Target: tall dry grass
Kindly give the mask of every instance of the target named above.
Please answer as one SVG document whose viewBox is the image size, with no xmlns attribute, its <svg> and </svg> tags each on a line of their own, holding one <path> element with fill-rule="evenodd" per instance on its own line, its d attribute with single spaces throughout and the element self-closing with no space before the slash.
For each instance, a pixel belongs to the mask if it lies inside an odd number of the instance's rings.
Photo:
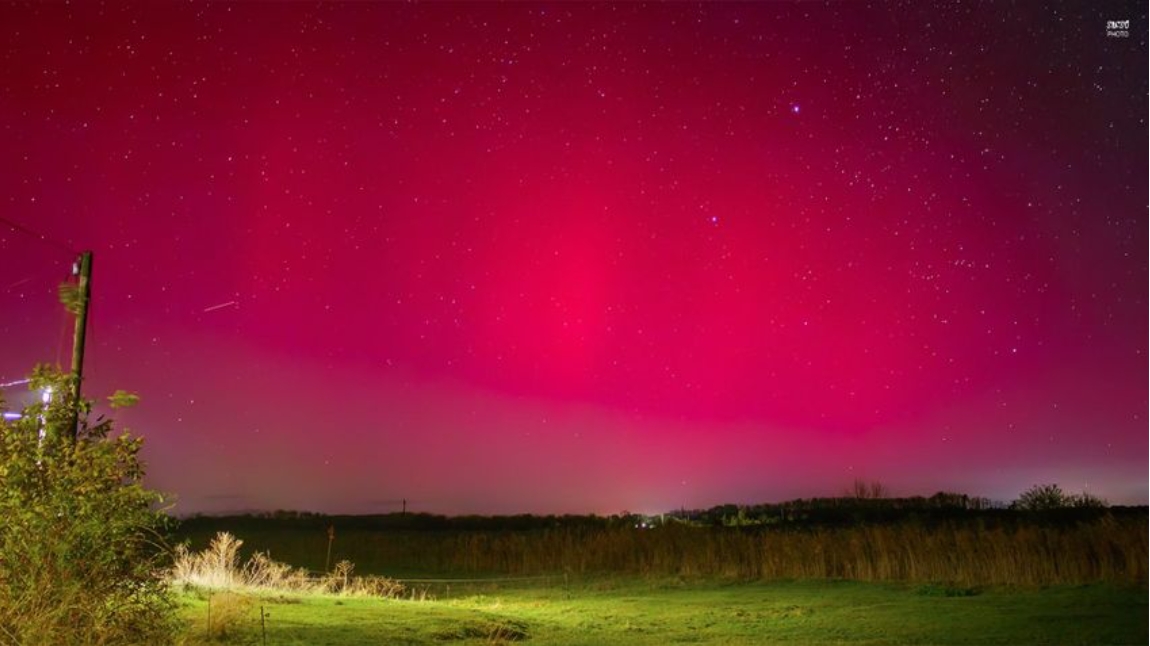
<svg viewBox="0 0 1150 646">
<path fill-rule="evenodd" d="M 931 527 L 909 524 L 782 531 L 717 530 L 673 525 L 646 531 L 616 529 L 581 535 L 569 532 L 545 532 L 536 536 L 459 536 L 447 555 L 457 568 L 528 573 L 562 570 L 579 573 L 607 572 L 748 579 L 847 579 L 867 581 L 952 582 L 970 585 L 1006 584 L 1025 585 L 1073 584 L 1097 582 L 1144 583 L 1147 579 L 1147 525 L 1104 517 L 1096 521 L 1067 527 L 1031 525 L 989 527 L 976 524 L 947 524 Z"/>
<path fill-rule="evenodd" d="M 524 575 L 568 573 L 735 578 L 748 580 L 845 578 L 866 581 L 951 582 L 969 585 L 1039 585 L 1102 582 L 1143 584 L 1147 581 L 1147 517 L 1104 515 L 1068 522 L 1019 517 L 1005 521 L 975 519 L 797 528 L 729 528 L 701 527 L 675 523 L 649 530 L 628 527 L 568 527 L 523 531 L 422 531 L 346 530 L 336 542 L 337 553 L 379 573 L 402 571 Z M 322 541 L 317 531 L 277 530 L 271 525 L 256 534 L 270 547 L 302 564 L 322 557 Z"/>
<path fill-rule="evenodd" d="M 394 598 L 402 596 L 406 589 L 401 583 L 387 577 L 354 575 L 354 565 L 349 561 L 340 561 L 331 571 L 320 576 L 313 576 L 306 570 L 272 560 L 266 553 L 257 552 L 241 563 L 240 552 L 243 541 L 226 532 L 219 532 L 204 551 L 193 552 L 183 545 L 177 546 L 168 579 L 174 584 L 211 590 L 231 590 L 313 593 Z"/>
</svg>

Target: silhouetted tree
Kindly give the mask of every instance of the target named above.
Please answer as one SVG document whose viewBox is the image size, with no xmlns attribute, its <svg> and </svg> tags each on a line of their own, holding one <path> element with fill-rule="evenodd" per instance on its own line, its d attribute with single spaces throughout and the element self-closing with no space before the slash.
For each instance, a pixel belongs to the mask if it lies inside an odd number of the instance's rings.
<svg viewBox="0 0 1150 646">
<path fill-rule="evenodd" d="M 1013 504 L 1013 508 L 1030 511 L 1042 511 L 1060 508 L 1068 506 L 1069 499 L 1057 484 L 1045 484 L 1043 485 L 1035 485 L 1023 492 Z"/>
</svg>

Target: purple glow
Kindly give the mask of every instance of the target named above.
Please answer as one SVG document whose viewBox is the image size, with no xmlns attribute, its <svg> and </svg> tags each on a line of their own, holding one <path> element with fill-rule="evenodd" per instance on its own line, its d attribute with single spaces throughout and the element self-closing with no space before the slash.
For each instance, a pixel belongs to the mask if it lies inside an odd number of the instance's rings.
<svg viewBox="0 0 1150 646">
<path fill-rule="evenodd" d="M 6 217 L 96 256 L 86 393 L 99 399 L 118 388 L 140 392 L 141 406 L 115 415 L 146 438 L 153 485 L 180 495 L 180 512 L 237 508 L 390 511 L 398 498 L 437 512 L 646 511 L 839 494 L 856 478 L 881 480 L 897 495 L 952 490 L 1004 500 L 1041 481 L 1123 502 L 1147 502 L 1146 38 L 1107 39 L 1103 5 L 1060 8 L 923 4 L 896 8 L 862 3 L 628 4 L 349 4 L 34 4 L 4 6 L 0 160 Z M 36 361 L 68 361 L 68 330 L 54 293 L 73 256 L 0 226 L 1 379 L 16 379 Z"/>
</svg>

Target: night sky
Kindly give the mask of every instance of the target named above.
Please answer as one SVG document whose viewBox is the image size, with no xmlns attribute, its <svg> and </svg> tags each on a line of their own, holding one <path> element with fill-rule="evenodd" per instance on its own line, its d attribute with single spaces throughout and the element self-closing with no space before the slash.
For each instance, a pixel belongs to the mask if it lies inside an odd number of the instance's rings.
<svg viewBox="0 0 1150 646">
<path fill-rule="evenodd" d="M 1147 503 L 1147 48 L 1145 3 L 640 4 L 285 4 L 19 5 L 0 8 L 0 216 L 34 233 L 0 222 L 0 383 L 20 378 L 38 361 L 69 361 L 71 328 L 54 295 L 79 249 L 95 255 L 86 394 L 101 398 L 119 387 L 141 394 L 141 406 L 116 416 L 145 437 L 150 483 L 178 497 L 177 512 L 287 508 L 334 512 L 423 511 L 457 513 L 658 511 L 842 494 L 856 478 L 881 481 L 897 496 L 956 491 L 1008 501 L 1030 485 L 1050 482 L 1125 503 Z M 1106 21 L 1127 19 L 1129 37 L 1107 36 Z M 30 395 L 14 386 L 3 391 L 16 404 Z"/>
</svg>

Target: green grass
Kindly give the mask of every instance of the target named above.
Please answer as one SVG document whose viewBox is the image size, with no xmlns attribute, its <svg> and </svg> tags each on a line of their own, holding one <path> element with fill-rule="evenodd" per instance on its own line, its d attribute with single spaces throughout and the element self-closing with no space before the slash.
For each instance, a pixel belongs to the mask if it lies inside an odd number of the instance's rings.
<svg viewBox="0 0 1150 646">
<path fill-rule="evenodd" d="M 469 590 L 456 589 L 432 602 L 310 596 L 255 599 L 247 609 L 240 631 L 217 643 L 260 644 L 259 606 L 266 610 L 267 644 L 323 646 L 362 644 L 482 644 L 524 641 L 529 644 L 859 644 L 1147 644 L 1147 589 L 1109 585 L 1062 586 L 1040 589 L 976 588 L 827 581 L 717 584 L 712 582 L 646 581 L 634 578 L 584 580 L 567 588 L 562 581 L 540 584 L 487 585 Z M 205 644 L 207 602 L 198 594 L 181 595 L 182 613 L 188 624 L 188 644 Z"/>
</svg>

